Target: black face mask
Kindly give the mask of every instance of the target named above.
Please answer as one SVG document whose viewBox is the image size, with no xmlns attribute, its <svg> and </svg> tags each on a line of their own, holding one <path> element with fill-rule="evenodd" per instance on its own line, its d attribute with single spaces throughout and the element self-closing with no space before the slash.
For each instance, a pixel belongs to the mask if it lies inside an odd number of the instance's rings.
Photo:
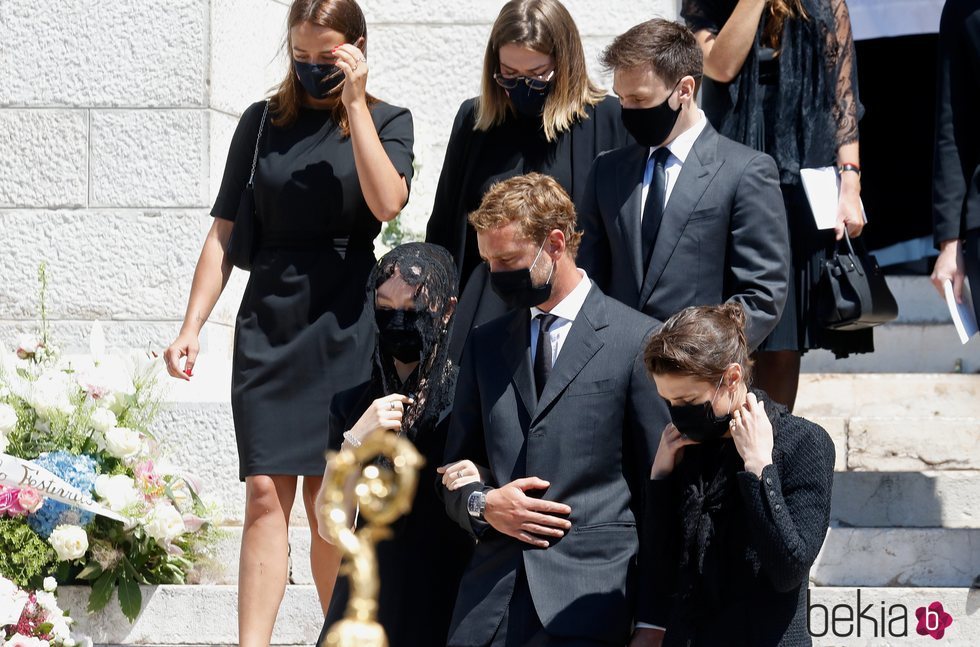
<svg viewBox="0 0 980 647">
<path fill-rule="evenodd" d="M 338 66 L 330 64 L 315 64 L 298 61 L 294 59 L 292 63 L 301 84 L 310 96 L 315 99 L 321 100 L 327 97 L 329 93 L 341 83 L 346 78 Z"/>
<path fill-rule="evenodd" d="M 541 286 L 534 286 L 531 271 L 541 254 L 544 244 L 543 242 L 534 260 L 529 268 L 509 271 L 490 272 L 490 285 L 493 290 L 509 309 L 530 308 L 542 304 L 550 298 L 552 289 L 551 281 L 554 273 L 554 265 L 546 283 Z"/>
<path fill-rule="evenodd" d="M 672 110 L 669 105 L 669 98 L 676 91 L 677 83 L 675 88 L 661 104 L 648 108 L 621 108 L 621 116 L 624 126 L 638 144 L 645 147 L 654 147 L 662 145 L 670 134 L 681 112 L 680 106 L 677 110 Z"/>
<path fill-rule="evenodd" d="M 544 90 L 537 90 L 531 89 L 525 82 L 518 82 L 516 87 L 507 91 L 510 100 L 516 112 L 520 115 L 530 117 L 540 116 L 543 112 L 544 106 L 547 98 L 552 86 L 550 82 Z"/>
<path fill-rule="evenodd" d="M 422 336 L 418 326 L 422 313 L 416 310 L 404 310 L 376 309 L 375 316 L 379 331 L 379 344 L 381 351 L 405 364 L 420 361 L 423 345 Z"/>
<path fill-rule="evenodd" d="M 731 419 L 731 411 L 726 415 L 718 417 L 712 408 L 714 398 L 703 403 L 677 406 L 667 404 L 672 423 L 680 433 L 692 440 L 701 443 L 720 439 L 728 430 Z M 716 388 L 715 398 L 718 393 Z"/>
</svg>

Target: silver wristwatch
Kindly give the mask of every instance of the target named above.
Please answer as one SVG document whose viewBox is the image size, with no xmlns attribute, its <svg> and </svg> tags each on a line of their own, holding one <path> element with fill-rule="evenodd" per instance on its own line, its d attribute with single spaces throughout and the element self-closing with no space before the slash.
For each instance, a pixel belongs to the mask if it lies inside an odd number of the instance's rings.
<svg viewBox="0 0 980 647">
<path fill-rule="evenodd" d="M 478 519 L 483 520 L 486 507 L 486 495 L 484 491 L 478 490 L 470 494 L 467 500 L 467 509 L 470 516 Z"/>
</svg>

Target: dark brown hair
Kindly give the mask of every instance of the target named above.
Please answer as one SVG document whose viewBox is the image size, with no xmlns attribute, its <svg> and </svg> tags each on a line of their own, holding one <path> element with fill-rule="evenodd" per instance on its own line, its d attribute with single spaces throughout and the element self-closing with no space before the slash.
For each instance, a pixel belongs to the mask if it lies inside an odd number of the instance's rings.
<svg viewBox="0 0 980 647">
<path fill-rule="evenodd" d="M 745 331 L 745 314 L 741 304 L 730 302 L 721 305 L 689 307 L 671 316 L 658 331 L 651 336 L 644 352 L 644 360 L 647 370 L 653 375 L 671 374 L 690 377 L 709 382 L 718 382 L 730 365 L 739 363 L 743 370 L 743 381 L 748 384 L 751 378 L 751 363 Z"/>
<path fill-rule="evenodd" d="M 703 53 L 692 32 L 681 24 L 664 19 L 657 18 L 639 24 L 617 37 L 613 41 L 604 51 L 601 58 L 603 65 L 608 69 L 627 69 L 649 64 L 658 76 L 668 85 L 673 85 L 686 76 L 693 76 L 699 83 L 703 70 Z"/>
<path fill-rule="evenodd" d="M 297 79 L 292 63 L 292 53 L 291 32 L 292 28 L 306 22 L 342 33 L 347 43 L 355 43 L 358 39 L 363 38 L 362 52 L 367 56 L 367 29 L 364 14 L 355 0 L 294 0 L 290 7 L 287 18 L 287 33 L 284 45 L 289 67 L 285 77 L 279 85 L 270 100 L 270 109 L 273 117 L 272 122 L 276 126 L 287 127 L 295 123 L 306 92 Z M 350 134 L 348 116 L 338 91 L 335 97 L 336 103 L 331 109 L 331 116 L 346 138 Z M 367 100 L 369 107 L 379 101 L 369 94 Z"/>
<path fill-rule="evenodd" d="M 576 231 L 577 219 L 573 203 L 561 185 L 551 177 L 540 173 L 529 173 L 495 183 L 484 196 L 478 209 L 470 214 L 469 221 L 477 232 L 498 228 L 515 221 L 522 237 L 535 243 L 543 243 L 551 231 L 556 229 L 562 231 L 565 237 L 567 253 L 574 259 L 582 237 L 581 232 Z"/>
<path fill-rule="evenodd" d="M 803 5 L 803 0 L 771 0 L 768 7 L 769 15 L 762 36 L 763 44 L 778 51 L 780 48 L 783 25 L 787 19 L 809 19 Z"/>
<path fill-rule="evenodd" d="M 477 104 L 475 129 L 485 131 L 502 123 L 513 108 L 504 90 L 495 82 L 493 75 L 500 71 L 499 51 L 503 45 L 515 44 L 552 56 L 554 60 L 553 87 L 545 102 L 543 117 L 543 128 L 548 141 L 555 141 L 560 133 L 568 131 L 574 123 L 587 118 L 586 106 L 597 105 L 606 94 L 589 79 L 583 47 L 577 26 L 565 7 L 557 0 L 512 0 L 503 6 L 492 28 L 485 52 L 480 98 Z"/>
</svg>

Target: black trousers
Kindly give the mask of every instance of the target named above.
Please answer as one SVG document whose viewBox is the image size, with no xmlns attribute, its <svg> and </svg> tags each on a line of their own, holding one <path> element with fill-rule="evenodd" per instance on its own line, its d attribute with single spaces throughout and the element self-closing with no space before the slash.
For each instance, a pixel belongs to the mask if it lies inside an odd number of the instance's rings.
<svg viewBox="0 0 980 647">
<path fill-rule="evenodd" d="M 582 639 L 551 636 L 544 629 L 536 611 L 529 589 L 525 572 L 523 567 L 517 575 L 514 593 L 493 639 L 488 647 L 609 647 L 604 643 Z"/>
<path fill-rule="evenodd" d="M 980 229 L 974 229 L 967 232 L 963 246 L 963 252 L 966 275 L 968 279 L 972 296 L 974 311 L 980 320 Z"/>
</svg>

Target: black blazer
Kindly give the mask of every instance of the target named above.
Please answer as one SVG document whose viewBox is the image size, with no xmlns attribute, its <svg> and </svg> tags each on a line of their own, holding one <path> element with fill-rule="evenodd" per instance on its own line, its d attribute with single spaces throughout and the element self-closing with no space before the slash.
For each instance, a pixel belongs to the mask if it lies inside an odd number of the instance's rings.
<svg viewBox="0 0 980 647">
<path fill-rule="evenodd" d="M 653 454 L 669 415 L 643 365 L 640 351 L 655 322 L 605 295 L 594 286 L 567 337 L 539 402 L 533 385 L 528 309 L 513 311 L 472 331 L 466 362 L 461 369 L 446 449 L 445 463 L 466 458 L 490 468 L 492 479 L 486 486 L 495 487 L 525 476 L 536 476 L 551 482 L 543 497 L 570 505 L 572 529 L 544 551 L 501 534 L 467 514 L 466 502 L 470 493 L 482 487 L 477 483 L 443 495 L 449 515 L 480 540 L 462 580 L 450 632 L 450 646 L 488 645 L 510 600 L 519 569 L 524 568 L 537 614 L 549 634 L 622 644 L 629 638 L 633 617 L 633 569 L 638 548 L 637 523 L 642 486 L 648 478 Z"/>
<path fill-rule="evenodd" d="M 601 155 L 593 164 L 584 199 L 578 205 L 579 224 L 584 233 L 578 262 L 607 294 L 661 321 L 689 306 L 738 301 L 746 308 L 748 342 L 755 349 L 777 325 L 785 303 L 790 272 L 790 248 L 785 211 L 775 164 L 772 158 L 719 135 L 708 123 L 689 153 L 667 203 L 648 267 L 642 267 L 641 211 L 642 181 L 649 149 L 635 144 Z"/>
<path fill-rule="evenodd" d="M 980 0 L 948 0 L 943 10 L 940 28 L 939 47 L 938 91 L 933 189 L 934 240 L 937 246 L 945 240 L 964 238 L 967 231 L 980 228 L 980 116 Z M 975 292 L 980 288 L 971 286 Z"/>
<path fill-rule="evenodd" d="M 653 584 L 640 590 L 651 597 L 642 598 L 637 613 L 638 620 L 666 627 L 664 646 L 723 645 L 754 647 L 811 645 L 806 616 L 806 595 L 810 569 L 823 544 L 829 525 L 835 456 L 834 444 L 825 430 L 814 423 L 794 416 L 759 390 L 753 392 L 763 402 L 774 430 L 773 463 L 763 469 L 761 479 L 746 471 L 733 445 L 722 450 L 735 458 L 725 462 L 730 474 L 726 495 L 716 513 L 729 524 L 701 541 L 707 545 L 703 562 L 722 565 L 712 572 L 724 574 L 721 582 L 694 578 L 699 590 L 714 590 L 721 601 L 718 607 L 689 609 L 679 594 L 682 526 L 681 504 L 685 494 L 698 487 L 697 471 L 683 464 L 703 459 L 707 446 L 688 446 L 680 465 L 668 479 L 649 480 L 644 523 L 657 526 L 657 533 L 646 536 L 641 551 L 641 577 Z M 692 614 L 703 619 L 685 622 Z"/>
<path fill-rule="evenodd" d="M 494 139 L 500 136 L 499 129 L 484 131 L 475 130 L 477 98 L 471 98 L 461 104 L 453 124 L 431 213 L 427 224 L 425 240 L 447 248 L 456 260 L 461 289 L 467 285 L 470 273 L 480 260 L 464 258 L 467 247 L 473 248 L 476 233 L 467 223 L 469 212 L 480 205 L 468 203 L 468 197 L 488 181 L 477 170 L 481 155 L 494 146 Z M 566 160 L 553 160 L 552 164 L 567 165 L 571 185 L 564 187 L 574 201 L 583 195 L 590 167 L 594 159 L 602 152 L 620 147 L 631 141 L 621 122 L 619 103 L 615 97 L 607 96 L 596 105 L 586 107 L 586 118 L 576 122 L 561 137 L 570 139 L 570 157 Z"/>
</svg>

